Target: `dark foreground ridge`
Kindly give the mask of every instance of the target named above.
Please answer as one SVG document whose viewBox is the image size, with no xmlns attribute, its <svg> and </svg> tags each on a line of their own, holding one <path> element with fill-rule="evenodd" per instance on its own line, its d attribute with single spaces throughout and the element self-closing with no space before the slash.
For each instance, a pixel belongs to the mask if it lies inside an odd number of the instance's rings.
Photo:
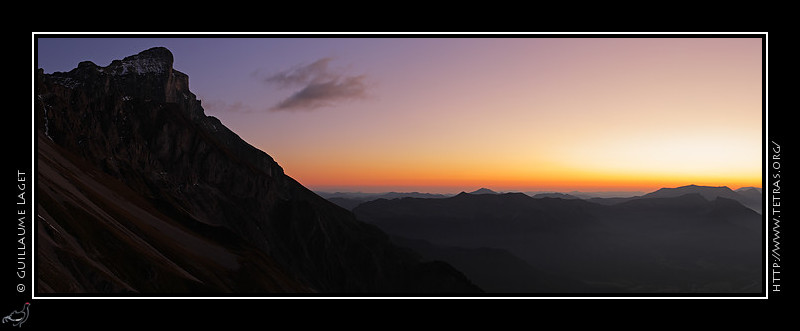
<svg viewBox="0 0 800 331">
<path fill-rule="evenodd" d="M 388 236 L 376 227 L 356 220 L 353 214 L 318 196 L 288 176 L 270 156 L 246 143 L 214 117 L 206 116 L 199 100 L 189 89 L 188 76 L 173 68 L 173 54 L 165 48 L 153 48 L 102 67 L 86 61 L 67 73 L 44 74 L 41 68 L 36 74 L 37 188 L 36 293 L 294 293 L 473 293 L 481 291 L 458 271 L 443 262 L 422 262 L 415 253 L 391 244 Z"/>
</svg>

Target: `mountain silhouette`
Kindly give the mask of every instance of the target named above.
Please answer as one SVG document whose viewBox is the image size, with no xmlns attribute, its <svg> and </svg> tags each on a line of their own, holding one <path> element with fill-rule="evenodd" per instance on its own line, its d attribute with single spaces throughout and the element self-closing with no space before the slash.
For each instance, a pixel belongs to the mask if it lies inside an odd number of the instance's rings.
<svg viewBox="0 0 800 331">
<path fill-rule="evenodd" d="M 354 215 L 312 192 L 287 175 L 269 155 L 248 144 L 214 117 L 206 116 L 200 102 L 189 89 L 188 75 L 173 69 L 173 54 L 166 48 L 156 47 L 101 67 L 87 61 L 70 71 L 46 74 L 39 68 L 35 78 L 35 99 L 37 158 L 37 291 L 44 293 L 276 293 L 445 293 L 481 291 L 460 272 L 443 262 L 423 261 L 416 254 L 391 243 L 389 236 L 374 226 L 357 220 Z"/>
<path fill-rule="evenodd" d="M 707 200 L 713 200 L 717 198 L 723 198 L 735 200 L 760 214 L 762 211 L 762 195 L 759 189 L 755 188 L 746 188 L 734 191 L 729 188 L 724 186 L 716 187 L 691 185 L 672 188 L 662 188 L 653 192 L 639 196 L 612 198 L 607 198 L 593 197 L 586 200 L 603 205 L 614 205 L 630 201 L 642 199 L 679 197 L 680 196 L 690 194 L 696 194 L 701 196 Z"/>
<path fill-rule="evenodd" d="M 738 201 L 752 209 L 762 214 L 763 208 L 763 198 L 764 196 L 761 189 L 752 187 L 748 187 L 746 188 L 740 188 L 735 191 L 741 198 L 737 199 L 733 199 Z"/>
<path fill-rule="evenodd" d="M 762 193 L 762 189 L 757 187 L 742 187 L 734 191 L 741 193 L 745 192 L 754 191 L 760 193 Z"/>
<path fill-rule="evenodd" d="M 486 188 L 481 188 L 477 190 L 472 192 L 469 192 L 469 194 L 498 194 L 498 193 L 490 189 Z"/>
<path fill-rule="evenodd" d="M 642 197 L 606 205 L 580 199 L 542 198 L 538 199 L 519 193 L 480 195 L 463 193 L 453 197 L 442 199 L 417 199 L 379 200 L 363 203 L 354 209 L 354 213 L 361 219 L 376 225 L 393 236 L 426 241 L 433 245 L 469 249 L 491 248 L 504 250 L 522 259 L 534 269 L 576 280 L 581 284 L 603 285 L 613 292 L 655 293 L 668 292 L 707 292 L 756 293 L 761 290 L 762 246 L 762 223 L 760 215 L 735 200 L 721 197 L 710 200 L 696 192 L 672 197 Z"/>
<path fill-rule="evenodd" d="M 762 207 L 761 194 L 756 188 L 746 189 L 742 191 L 735 191 L 725 186 L 717 187 L 691 185 L 674 188 L 662 188 L 654 192 L 641 196 L 644 198 L 652 198 L 675 197 L 687 194 L 699 194 L 708 200 L 713 200 L 719 197 L 735 200 L 752 209 L 761 214 Z"/>
<path fill-rule="evenodd" d="M 552 193 L 539 193 L 531 196 L 534 198 L 552 198 L 571 199 L 580 199 L 579 197 L 568 194 L 555 192 L 550 192 Z"/>
<path fill-rule="evenodd" d="M 716 187 L 692 185 L 685 186 L 674 188 L 662 188 L 656 191 L 644 195 L 643 198 L 654 198 L 675 197 L 690 194 L 698 194 L 707 199 L 712 200 L 718 197 L 733 198 L 737 197 L 737 193 L 725 186 Z"/>
<path fill-rule="evenodd" d="M 316 193 L 337 205 L 351 211 L 357 206 L 365 202 L 380 199 L 394 199 L 414 197 L 415 198 L 444 198 L 451 195 L 414 192 L 391 192 L 383 193 L 337 192 L 333 193 L 323 192 L 316 192 Z"/>
</svg>

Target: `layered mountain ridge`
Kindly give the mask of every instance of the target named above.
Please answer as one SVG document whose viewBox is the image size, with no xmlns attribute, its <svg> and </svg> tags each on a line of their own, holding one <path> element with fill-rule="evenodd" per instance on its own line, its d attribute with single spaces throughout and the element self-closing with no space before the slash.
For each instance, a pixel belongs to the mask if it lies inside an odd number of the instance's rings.
<svg viewBox="0 0 800 331">
<path fill-rule="evenodd" d="M 671 188 L 661 188 L 655 191 L 643 195 L 626 198 L 591 198 L 589 201 L 610 205 L 633 200 L 656 198 L 672 198 L 690 194 L 694 194 L 702 196 L 706 200 L 712 201 L 718 198 L 734 200 L 760 214 L 762 212 L 763 196 L 758 188 L 746 187 L 737 190 L 733 190 L 726 186 L 702 186 L 693 184 Z"/>
<path fill-rule="evenodd" d="M 661 188 L 650 193 L 636 192 L 583 192 L 573 191 L 568 193 L 560 192 L 521 192 L 534 198 L 548 198 L 581 199 L 607 205 L 611 205 L 628 201 L 640 199 L 667 197 L 676 197 L 682 195 L 696 193 L 709 200 L 713 200 L 719 197 L 735 200 L 756 212 L 761 213 L 763 201 L 763 195 L 760 188 L 752 187 L 744 187 L 734 190 L 724 186 L 713 187 L 711 186 L 688 185 L 674 188 Z M 379 199 L 393 199 L 409 197 L 416 198 L 444 198 L 451 197 L 457 194 L 438 194 L 414 192 L 362 193 L 358 192 L 315 192 L 321 196 L 351 211 L 362 203 Z M 521 193 L 512 191 L 497 192 L 486 188 L 482 188 L 467 194 Z"/>
<path fill-rule="evenodd" d="M 544 292 L 540 284 L 529 281 L 536 278 L 543 282 L 549 279 L 571 280 L 573 282 L 549 283 L 563 292 L 576 293 L 599 292 L 639 293 L 757 293 L 763 290 L 763 222 L 760 215 L 736 200 L 720 196 L 709 199 L 697 192 L 676 195 L 639 197 L 604 205 L 591 200 L 548 197 L 536 198 L 520 193 L 486 194 L 461 193 L 455 196 L 441 199 L 404 198 L 391 200 L 380 199 L 362 203 L 353 210 L 359 219 L 375 224 L 391 235 L 401 238 L 429 258 L 441 258 L 458 267 L 484 288 L 508 291 L 508 285 L 514 283 L 518 290 L 529 289 Z M 516 262 L 500 265 L 493 261 L 486 261 L 484 248 L 500 249 L 507 256 L 518 258 Z M 502 274 L 488 275 L 480 271 L 501 268 L 528 275 L 527 279 L 512 279 Z"/>
<path fill-rule="evenodd" d="M 45 74 L 41 69 L 36 72 L 37 158 L 37 253 L 37 291 L 44 293 L 95 292 L 252 292 L 393 293 L 472 292 L 481 291 L 459 272 L 442 262 L 421 262 L 417 254 L 389 243 L 389 237 L 376 227 L 357 220 L 353 214 L 321 198 L 285 174 L 282 168 L 267 154 L 249 145 L 215 118 L 205 115 L 201 103 L 189 89 L 188 76 L 174 69 L 172 52 L 159 46 L 101 67 L 87 61 L 70 71 Z"/>
</svg>

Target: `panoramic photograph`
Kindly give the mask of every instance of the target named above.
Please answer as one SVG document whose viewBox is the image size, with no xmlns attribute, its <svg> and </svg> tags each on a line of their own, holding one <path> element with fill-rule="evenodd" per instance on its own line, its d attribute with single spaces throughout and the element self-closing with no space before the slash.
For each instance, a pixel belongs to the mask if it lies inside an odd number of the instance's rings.
<svg viewBox="0 0 800 331">
<path fill-rule="evenodd" d="M 764 139 L 764 52 L 762 35 L 471 35 L 333 36 L 251 35 L 47 35 L 35 37 L 33 213 L 33 294 L 38 297 L 210 296 L 215 297 L 649 297 L 692 296 L 759 297 L 765 294 Z"/>
</svg>

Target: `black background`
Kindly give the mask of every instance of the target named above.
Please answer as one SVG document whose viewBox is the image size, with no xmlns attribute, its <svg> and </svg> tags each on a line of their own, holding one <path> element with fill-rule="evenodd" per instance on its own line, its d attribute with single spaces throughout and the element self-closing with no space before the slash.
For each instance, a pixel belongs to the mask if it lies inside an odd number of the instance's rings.
<svg viewBox="0 0 800 331">
<path fill-rule="evenodd" d="M 4 145 L 3 170 L 0 176 L 4 194 L 0 196 L 3 224 L 0 231 L 0 317 L 22 308 L 25 302 L 30 302 L 30 316 L 21 328 L 115 326 L 152 327 L 175 326 L 216 326 L 229 329 L 244 325 L 262 329 L 279 327 L 288 321 L 292 327 L 301 327 L 320 322 L 357 326 L 373 325 L 376 321 L 384 328 L 390 325 L 429 326 L 428 316 L 440 321 L 508 321 L 522 319 L 532 322 L 554 319 L 546 311 L 554 311 L 569 314 L 569 319 L 560 321 L 568 325 L 575 322 L 575 316 L 590 316 L 592 312 L 613 310 L 613 314 L 589 320 L 595 322 L 624 321 L 633 317 L 650 317 L 667 320 L 682 320 L 686 317 L 711 317 L 731 319 L 731 310 L 719 315 L 712 313 L 723 307 L 745 307 L 750 316 L 762 318 L 766 324 L 773 318 L 786 319 L 778 310 L 794 289 L 790 268 L 792 257 L 788 251 L 794 238 L 790 221 L 794 212 L 792 197 L 794 179 L 793 154 L 800 152 L 793 149 L 792 133 L 800 129 L 792 116 L 798 107 L 790 103 L 772 103 L 764 118 L 764 146 L 772 147 L 771 140 L 781 145 L 781 256 L 781 292 L 769 292 L 769 299 L 645 299 L 463 299 L 367 299 L 291 298 L 271 299 L 243 298 L 180 299 L 172 298 L 148 299 L 129 297 L 98 299 L 76 297 L 32 299 L 31 237 L 34 233 L 33 224 L 35 213 L 32 208 L 32 182 L 35 172 L 31 159 L 34 139 L 31 130 L 32 69 L 25 62 L 15 67 L 14 95 L 6 96 L 14 101 L 3 106 Z M 16 277 L 18 237 L 17 232 L 17 169 L 26 173 L 26 266 L 25 291 L 19 294 L 16 287 L 21 281 Z M 773 81 L 771 95 L 783 95 L 786 100 L 794 97 L 795 67 L 784 67 L 773 59 L 771 76 L 765 68 L 765 84 Z M 764 192 L 768 193 L 773 180 L 768 166 L 764 168 Z M 781 54 L 780 44 L 770 39 L 772 54 Z M 773 227 L 765 205 L 765 220 L 769 225 L 770 241 Z M 764 159 L 771 157 L 771 149 L 765 147 Z M 770 290 L 770 279 L 764 279 L 765 290 Z M 12 328 L 11 324 L 0 324 L 0 328 Z M 769 120 L 769 133 L 767 137 L 767 120 Z"/>
</svg>

